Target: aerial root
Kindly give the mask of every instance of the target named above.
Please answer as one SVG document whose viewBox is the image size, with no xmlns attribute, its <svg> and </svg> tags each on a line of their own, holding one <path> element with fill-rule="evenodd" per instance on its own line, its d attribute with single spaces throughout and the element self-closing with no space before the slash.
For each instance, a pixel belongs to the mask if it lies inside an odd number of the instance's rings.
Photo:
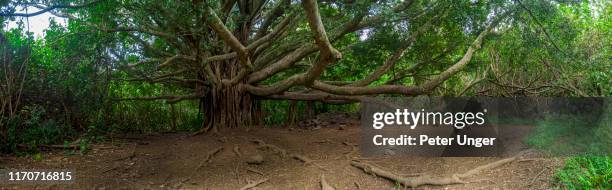
<svg viewBox="0 0 612 190">
<path fill-rule="evenodd" d="M 241 190 L 245 190 L 253 188 L 259 185 L 260 184 L 265 182 L 269 180 L 270 179 L 266 178 L 253 182 L 251 182 L 239 189 Z"/>
<path fill-rule="evenodd" d="M 449 175 L 451 176 L 440 177 L 436 177 L 424 175 L 419 176 L 415 177 L 405 177 L 395 174 L 391 172 L 377 167 L 370 164 L 354 161 L 351 162 L 351 165 L 357 168 L 361 169 L 366 173 L 371 174 L 382 177 L 401 184 L 407 187 L 417 187 L 423 185 L 443 185 L 460 184 L 467 183 L 463 179 L 482 171 L 492 169 L 514 161 L 518 156 L 512 157 L 500 160 L 484 165 L 474 168 L 464 173 Z"/>
<path fill-rule="evenodd" d="M 325 178 L 324 174 L 322 174 L 320 178 L 321 184 L 321 189 L 324 190 L 335 190 L 335 188 L 328 183 Z"/>
<path fill-rule="evenodd" d="M 252 140 L 251 141 L 253 142 L 257 144 L 258 144 L 260 149 L 268 149 L 273 151 L 278 154 L 280 154 L 283 158 L 288 156 L 297 160 L 302 161 L 305 166 L 310 164 L 316 166 L 322 170 L 327 171 L 326 169 L 318 164 L 314 163 L 315 161 L 311 159 L 306 156 L 300 154 L 294 153 L 289 154 L 288 151 L 275 145 L 266 143 L 262 140 L 256 139 Z"/>
</svg>

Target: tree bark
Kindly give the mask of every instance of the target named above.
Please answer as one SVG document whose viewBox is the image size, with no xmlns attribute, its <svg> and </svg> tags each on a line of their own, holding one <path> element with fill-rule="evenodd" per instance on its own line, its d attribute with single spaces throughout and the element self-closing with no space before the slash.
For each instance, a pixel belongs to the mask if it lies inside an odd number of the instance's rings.
<svg viewBox="0 0 612 190">
<path fill-rule="evenodd" d="M 204 127 L 212 132 L 216 132 L 221 128 L 234 128 L 238 127 L 249 126 L 254 123 L 253 119 L 254 119 L 253 115 L 257 112 L 255 104 L 254 97 L 240 89 L 238 86 L 226 86 L 228 87 L 217 89 L 213 89 L 208 92 L 202 100 L 203 104 Z"/>
<path fill-rule="evenodd" d="M 287 123 L 285 123 L 289 126 L 294 126 L 297 120 L 296 108 L 297 106 L 297 101 L 293 100 L 291 100 L 289 104 L 287 115 Z"/>
<path fill-rule="evenodd" d="M 306 111 L 305 115 L 304 113 L 305 117 L 304 119 L 310 119 L 314 118 L 316 114 L 315 111 L 315 107 L 314 103 L 316 102 L 312 101 L 306 101 L 306 106 L 305 113 Z"/>
</svg>

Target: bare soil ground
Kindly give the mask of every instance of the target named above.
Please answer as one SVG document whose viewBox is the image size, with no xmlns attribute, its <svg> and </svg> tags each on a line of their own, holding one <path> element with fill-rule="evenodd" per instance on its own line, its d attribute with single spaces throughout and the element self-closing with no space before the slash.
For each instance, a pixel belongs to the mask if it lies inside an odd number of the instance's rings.
<svg viewBox="0 0 612 190">
<path fill-rule="evenodd" d="M 45 153 L 41 162 L 28 157 L 5 157 L 0 159 L 0 168 L 21 168 L 52 169 L 71 168 L 76 170 L 75 183 L 70 185 L 33 186 L 0 185 L 0 189 L 239 189 L 249 183 L 265 179 L 269 179 L 253 189 L 321 189 L 321 175 L 324 174 L 327 182 L 338 189 L 406 189 L 386 179 L 368 174 L 361 170 L 350 165 L 350 161 L 356 159 L 379 167 L 399 175 L 417 175 L 446 176 L 455 173 L 461 173 L 482 165 L 496 161 L 503 158 L 469 157 L 440 158 L 422 157 L 395 157 L 361 158 L 358 151 L 354 152 L 352 147 L 344 143 L 357 144 L 359 139 L 359 125 L 355 122 L 339 129 L 337 125 L 314 130 L 274 128 L 225 129 L 218 135 L 209 134 L 196 136 L 181 133 L 150 135 L 139 135 L 132 138 L 115 139 L 111 142 L 95 145 L 90 152 L 84 155 L 68 155 L 65 150 Z M 438 186 L 424 185 L 416 189 L 551 189 L 550 179 L 555 170 L 563 164 L 560 158 L 544 158 L 540 154 L 532 152 L 512 162 L 493 169 L 482 171 L 466 179 L 468 183 L 451 185 Z M 301 161 L 288 157 L 282 157 L 273 151 L 260 149 L 253 139 L 261 140 L 291 152 L 303 155 L 315 161 L 305 165 Z M 244 161 L 257 154 L 263 157 L 263 164 L 248 164 Z M 212 151 L 223 147 L 216 155 L 208 156 Z M 235 153 L 235 147 L 239 147 L 240 157 Z M 518 150 L 522 147 L 514 145 Z"/>
</svg>

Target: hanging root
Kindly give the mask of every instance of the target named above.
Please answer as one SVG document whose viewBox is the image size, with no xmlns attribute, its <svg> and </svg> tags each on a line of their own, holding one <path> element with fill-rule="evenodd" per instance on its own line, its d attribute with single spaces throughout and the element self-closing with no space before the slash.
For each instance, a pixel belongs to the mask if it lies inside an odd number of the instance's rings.
<svg viewBox="0 0 612 190">
<path fill-rule="evenodd" d="M 324 190 L 335 190 L 335 188 L 328 183 L 325 178 L 324 174 L 322 174 L 320 178 L 322 179 L 320 179 L 321 181 L 321 189 Z"/>
<path fill-rule="evenodd" d="M 288 156 L 297 160 L 302 161 L 305 166 L 310 164 L 316 166 L 322 170 L 327 171 L 325 168 L 313 162 L 315 161 L 305 156 L 300 154 L 294 153 L 289 154 L 287 150 L 281 148 L 275 145 L 266 143 L 262 140 L 254 139 L 255 140 L 250 140 L 253 142 L 257 144 L 258 144 L 260 149 L 266 149 L 271 150 L 278 154 L 279 154 L 284 158 Z"/>
<path fill-rule="evenodd" d="M 260 184 L 265 182 L 269 180 L 270 179 L 266 178 L 261 180 L 253 182 L 252 182 L 246 185 L 239 189 L 241 190 L 245 190 L 253 188 L 259 185 Z"/>
<path fill-rule="evenodd" d="M 351 165 L 363 170 L 366 173 L 371 174 L 382 177 L 401 184 L 407 187 L 417 187 L 423 185 L 446 185 L 467 183 L 463 179 L 475 174 L 484 170 L 492 169 L 514 161 L 519 157 L 517 156 L 512 157 L 500 160 L 484 165 L 474 168 L 464 173 L 456 174 L 444 177 L 436 177 L 424 175 L 419 176 L 415 177 L 404 177 L 385 170 L 369 164 L 355 161 L 351 161 Z"/>
</svg>

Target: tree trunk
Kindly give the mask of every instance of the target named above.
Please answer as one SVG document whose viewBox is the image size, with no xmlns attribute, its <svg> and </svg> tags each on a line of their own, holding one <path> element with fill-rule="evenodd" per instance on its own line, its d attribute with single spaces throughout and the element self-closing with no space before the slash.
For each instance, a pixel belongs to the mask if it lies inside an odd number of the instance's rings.
<svg viewBox="0 0 612 190">
<path fill-rule="evenodd" d="M 287 115 L 287 123 L 285 123 L 289 126 L 294 126 L 297 121 L 296 106 L 297 108 L 297 101 L 293 100 L 291 100 L 289 104 Z"/>
<path fill-rule="evenodd" d="M 303 119 L 311 119 L 315 117 L 316 115 L 314 101 L 306 101 L 306 103 L 305 118 Z"/>
<path fill-rule="evenodd" d="M 205 97 L 200 100 L 203 101 L 203 110 L 204 122 L 203 126 L 207 130 L 214 132 L 216 132 L 221 128 L 230 128 L 250 126 L 254 123 L 254 115 L 257 111 L 253 97 L 249 94 L 243 91 L 237 86 L 234 86 L 217 89 L 213 89 L 208 92 Z"/>
<path fill-rule="evenodd" d="M 177 117 L 175 109 L 175 104 L 170 104 L 169 107 L 170 105 L 171 119 L 170 117 L 171 121 L 171 131 L 173 131 L 173 132 L 177 130 L 177 120 L 176 116 Z"/>
</svg>

